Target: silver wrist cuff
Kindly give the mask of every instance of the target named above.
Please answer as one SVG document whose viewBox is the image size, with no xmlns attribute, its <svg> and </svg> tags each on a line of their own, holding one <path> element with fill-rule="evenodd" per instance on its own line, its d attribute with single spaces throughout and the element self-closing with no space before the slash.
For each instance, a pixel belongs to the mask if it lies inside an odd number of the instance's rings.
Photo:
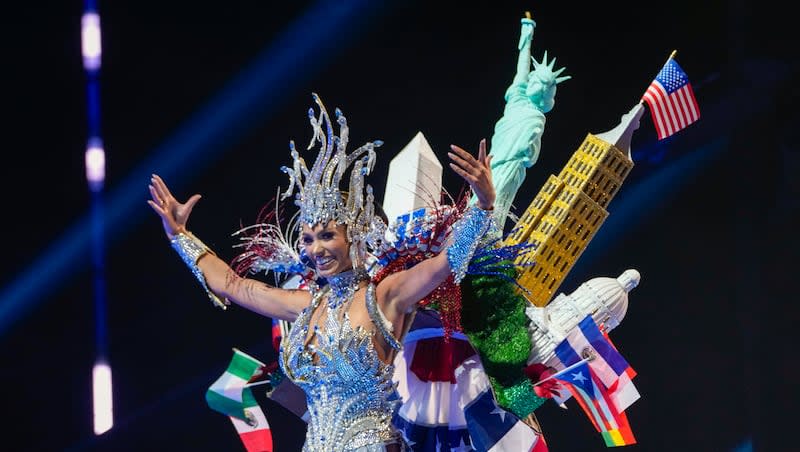
<svg viewBox="0 0 800 452">
<path fill-rule="evenodd" d="M 200 257 L 211 251 L 202 241 L 192 235 L 180 233 L 170 239 L 171 245 L 179 255 L 183 261 L 189 268 L 200 283 L 210 299 L 215 306 L 225 309 L 231 303 L 227 300 L 222 300 L 209 289 L 205 278 L 197 263 Z"/>
<path fill-rule="evenodd" d="M 456 284 L 460 283 L 466 274 L 469 263 L 483 236 L 489 229 L 493 222 L 493 211 L 480 209 L 479 207 L 473 205 L 467 209 L 463 217 L 453 224 L 452 232 L 453 240 L 447 250 L 447 254 L 448 262 Z"/>
</svg>

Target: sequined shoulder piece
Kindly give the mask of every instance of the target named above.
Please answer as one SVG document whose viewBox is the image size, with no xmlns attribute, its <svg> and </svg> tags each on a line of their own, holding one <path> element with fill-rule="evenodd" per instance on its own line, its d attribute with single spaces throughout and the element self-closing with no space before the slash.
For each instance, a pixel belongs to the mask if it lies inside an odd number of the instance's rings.
<svg viewBox="0 0 800 452">
<path fill-rule="evenodd" d="M 375 284 L 368 284 L 365 295 L 365 301 L 367 310 L 376 328 L 385 340 L 393 349 L 398 350 L 402 349 L 402 344 L 394 337 L 392 324 L 388 321 L 377 305 L 377 299 L 375 295 Z"/>
</svg>

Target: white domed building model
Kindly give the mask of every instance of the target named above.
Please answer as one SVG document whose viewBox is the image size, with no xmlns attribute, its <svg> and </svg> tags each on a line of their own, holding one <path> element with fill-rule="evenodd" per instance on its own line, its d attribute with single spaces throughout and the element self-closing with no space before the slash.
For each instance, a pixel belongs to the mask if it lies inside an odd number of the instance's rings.
<svg viewBox="0 0 800 452">
<path fill-rule="evenodd" d="M 555 354 L 555 348 L 587 315 L 591 315 L 596 324 L 608 332 L 620 324 L 626 313 L 628 306 L 628 293 L 640 283 L 640 273 L 634 269 L 628 269 L 617 278 L 599 277 L 588 280 L 572 293 L 568 295 L 561 293 L 545 307 L 530 306 L 526 308 L 526 313 L 531 321 L 529 328 L 531 336 L 532 345 L 528 363 L 540 363 L 558 369 L 563 367 Z"/>
</svg>

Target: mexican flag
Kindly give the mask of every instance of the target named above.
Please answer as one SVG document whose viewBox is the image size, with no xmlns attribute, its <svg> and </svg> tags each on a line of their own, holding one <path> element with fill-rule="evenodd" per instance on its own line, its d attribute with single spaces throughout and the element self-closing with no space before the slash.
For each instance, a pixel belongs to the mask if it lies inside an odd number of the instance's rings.
<svg viewBox="0 0 800 452">
<path fill-rule="evenodd" d="M 253 395 L 251 388 L 245 387 L 248 382 L 261 375 L 265 366 L 262 362 L 239 350 L 234 348 L 234 355 L 227 369 L 209 388 L 206 393 L 206 400 L 210 408 L 228 416 L 232 422 L 244 445 L 247 452 L 272 452 L 273 446 L 270 428 L 264 413 Z"/>
</svg>

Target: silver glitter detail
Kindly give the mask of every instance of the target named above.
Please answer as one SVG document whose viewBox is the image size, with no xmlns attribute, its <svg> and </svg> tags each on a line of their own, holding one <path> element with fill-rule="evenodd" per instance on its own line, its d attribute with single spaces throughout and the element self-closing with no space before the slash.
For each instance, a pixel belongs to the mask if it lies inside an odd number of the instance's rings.
<svg viewBox="0 0 800 452">
<path fill-rule="evenodd" d="M 313 109 L 309 109 L 309 118 L 313 131 L 313 136 L 307 148 L 312 149 L 318 142 L 320 147 L 315 161 L 310 170 L 295 147 L 294 142 L 290 142 L 290 151 L 293 161 L 292 169 L 285 166 L 280 169 L 289 176 L 289 186 L 280 199 L 286 199 L 295 192 L 295 203 L 299 208 L 297 226 L 325 225 L 330 221 L 347 225 L 347 234 L 351 247 L 350 253 L 354 268 L 363 268 L 368 246 L 374 248 L 381 241 L 386 226 L 380 218 L 375 216 L 373 191 L 371 186 L 365 184 L 365 176 L 372 171 L 375 161 L 375 149 L 384 143 L 380 141 L 368 142 L 349 154 L 346 150 L 349 134 L 346 117 L 336 108 L 336 122 L 339 127 L 339 136 L 335 135 L 327 110 L 315 92 L 313 98 L 320 110 L 318 117 Z M 345 173 L 352 164 L 347 200 L 342 196 L 340 184 Z"/>
<path fill-rule="evenodd" d="M 391 422 L 400 402 L 392 376 L 394 367 L 380 360 L 372 342 L 375 332 L 359 327 L 353 328 L 346 311 L 352 300 L 352 295 L 336 309 L 327 311 L 322 327 L 315 328 L 314 335 L 315 343 L 306 345 L 311 316 L 331 290 L 330 285 L 315 295 L 310 306 L 301 313 L 282 341 L 280 363 L 285 375 L 306 392 L 309 417 L 306 440 L 303 451 L 310 452 L 365 451 L 384 451 L 387 444 L 399 444 L 405 447 L 401 436 Z"/>
<path fill-rule="evenodd" d="M 171 238 L 170 243 L 172 247 L 179 255 L 185 264 L 189 267 L 193 274 L 200 283 L 214 305 L 225 310 L 230 303 L 228 300 L 223 300 L 218 297 L 208 288 L 206 280 L 201 270 L 197 264 L 199 258 L 210 251 L 206 245 L 196 237 L 187 235 L 183 233 L 179 233 Z"/>
<path fill-rule="evenodd" d="M 379 311 L 379 307 L 377 305 L 377 299 L 375 295 L 375 284 L 371 284 L 366 288 L 365 299 L 366 307 L 369 314 L 378 331 L 379 331 L 389 346 L 396 350 L 401 350 L 402 344 L 393 336 L 391 329 L 392 328 L 391 324 L 386 325 L 386 320 L 383 314 Z"/>
<path fill-rule="evenodd" d="M 355 292 L 358 288 L 361 281 L 369 280 L 369 276 L 365 270 L 350 270 L 352 271 L 341 272 L 335 275 L 326 278 L 331 288 L 327 298 L 327 302 L 329 309 L 333 310 L 338 308 L 346 301 L 350 300 Z"/>
<path fill-rule="evenodd" d="M 481 209 L 473 205 L 465 213 L 453 226 L 451 235 L 455 238 L 447 249 L 447 254 L 448 262 L 456 284 L 460 283 L 466 274 L 469 263 L 481 239 L 491 227 L 493 218 L 492 211 Z"/>
</svg>

